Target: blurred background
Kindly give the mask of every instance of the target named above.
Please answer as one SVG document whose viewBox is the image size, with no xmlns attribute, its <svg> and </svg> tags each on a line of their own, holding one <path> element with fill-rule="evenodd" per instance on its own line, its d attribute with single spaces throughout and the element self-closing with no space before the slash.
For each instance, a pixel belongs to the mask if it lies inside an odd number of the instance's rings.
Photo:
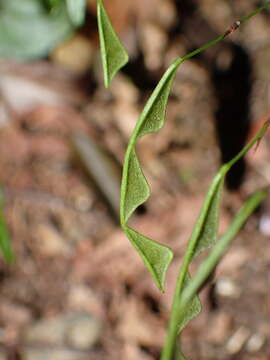
<svg viewBox="0 0 270 360">
<path fill-rule="evenodd" d="M 180 0 L 103 0 L 113 24 L 130 55 L 130 62 L 115 78 L 110 89 L 104 90 L 98 40 L 95 0 L 88 0 L 85 18 L 81 25 L 72 23 L 61 0 L 0 0 L 0 182 L 5 201 L 4 212 L 16 258 L 15 265 L 0 264 L 0 360 L 158 360 L 162 346 L 176 273 L 193 225 L 210 182 L 221 163 L 230 159 L 270 116 L 270 11 L 266 10 L 248 22 L 224 42 L 182 65 L 178 72 L 168 105 L 166 126 L 158 133 L 139 140 L 138 152 L 152 190 L 151 198 L 133 217 L 133 227 L 153 238 L 172 247 L 176 255 L 169 271 L 165 295 L 159 293 L 141 261 L 119 228 L 118 215 L 121 168 L 128 139 L 144 104 L 165 70 L 172 61 L 221 34 L 235 21 L 262 3 L 256 0 Z M 270 246 L 270 206 L 267 200 L 258 213 L 251 218 L 216 271 L 216 276 L 201 293 L 203 313 L 190 323 L 183 335 L 183 350 L 192 360 L 266 360 L 270 358 Z M 224 231 L 238 208 L 252 191 L 269 183 L 270 175 L 269 160 L 270 143 L 267 135 L 256 152 L 252 151 L 228 176 L 219 232 Z"/>
</svg>

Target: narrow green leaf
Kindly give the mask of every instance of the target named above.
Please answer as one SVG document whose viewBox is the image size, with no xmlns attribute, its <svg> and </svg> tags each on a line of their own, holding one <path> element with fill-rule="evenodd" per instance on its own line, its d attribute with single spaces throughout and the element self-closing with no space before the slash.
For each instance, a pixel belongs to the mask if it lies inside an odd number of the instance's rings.
<svg viewBox="0 0 270 360">
<path fill-rule="evenodd" d="M 171 64 L 171 65 L 164 74 L 149 99 L 141 115 L 137 125 L 132 135 L 135 139 L 146 134 L 154 132 L 159 130 L 163 127 L 165 119 L 166 109 L 168 99 L 169 95 L 176 71 L 183 60 L 180 58 Z"/>
<path fill-rule="evenodd" d="M 97 0 L 97 9 L 98 25 L 100 41 L 101 53 L 104 75 L 104 79 L 105 87 L 109 87 L 110 84 L 114 76 L 128 61 L 128 55 L 125 49 L 121 43 L 117 35 L 114 30 L 110 20 L 107 14 L 103 4 L 102 0 Z"/>
<path fill-rule="evenodd" d="M 164 287 L 166 271 L 173 257 L 172 251 L 167 247 L 151 239 L 146 237 L 132 229 L 128 227 L 125 230 L 126 234 L 133 245 L 140 255 L 160 290 L 163 291 Z"/>
<path fill-rule="evenodd" d="M 165 73 L 150 97 L 139 119 L 131 137 L 125 158 L 123 172 L 121 190 L 121 198 L 120 211 L 121 225 L 127 236 L 140 255 L 156 283 L 159 288 L 163 291 L 164 287 L 166 272 L 169 265 L 173 257 L 172 251 L 166 246 L 162 245 L 157 242 L 142 235 L 127 226 L 128 220 L 137 207 L 146 201 L 150 194 L 149 186 L 141 169 L 135 149 L 136 142 L 138 138 L 144 135 L 158 130 L 163 126 L 168 98 L 175 73 L 181 61 L 181 58 L 171 65 Z"/>
<path fill-rule="evenodd" d="M 6 262 L 10 263 L 14 261 L 14 255 L 11 247 L 11 243 L 9 234 L 5 220 L 3 210 L 3 203 L 2 192 L 0 195 L 0 247 L 4 258 Z"/>
<path fill-rule="evenodd" d="M 86 0 L 66 0 L 66 3 L 69 16 L 72 22 L 75 26 L 79 26 L 83 23 L 85 15 L 86 9 Z"/>
<path fill-rule="evenodd" d="M 203 262 L 200 266 L 194 277 L 190 281 L 184 290 L 181 299 L 180 307 L 183 309 L 185 308 L 207 279 L 228 249 L 229 246 L 233 240 L 247 220 L 248 218 L 261 203 L 266 197 L 269 193 L 269 189 L 265 190 L 260 190 L 256 192 L 248 199 L 235 217 L 233 221 L 225 233 L 221 237 L 211 252 Z M 185 316 L 183 313 L 181 316 Z"/>
<path fill-rule="evenodd" d="M 203 212 L 203 220 L 201 226 L 199 226 L 200 235 L 199 236 L 197 245 L 195 248 L 193 258 L 200 252 L 209 248 L 213 246 L 216 242 L 219 223 L 219 213 L 220 209 L 221 197 L 224 182 L 222 178 L 219 181 L 219 178 L 213 189 L 211 198 L 209 202 L 206 207 L 205 212 Z"/>
<path fill-rule="evenodd" d="M 178 307 L 180 313 L 182 314 L 181 319 L 178 325 L 181 331 L 187 323 L 186 318 L 186 310 L 183 310 L 182 295 L 186 287 L 183 280 L 188 272 L 189 265 L 197 254 L 202 251 L 213 246 L 216 242 L 219 218 L 219 212 L 221 200 L 221 196 L 224 180 L 226 175 L 231 168 L 240 158 L 244 156 L 247 152 L 255 143 L 260 141 L 269 126 L 269 121 L 264 124 L 264 125 L 250 142 L 244 147 L 240 153 L 235 156 L 232 160 L 222 166 L 213 181 L 209 189 L 196 224 L 188 244 L 188 248 L 180 272 L 180 279 Z M 194 311 L 194 316 L 189 311 L 188 316 L 192 318 L 197 315 Z M 192 299 L 196 294 L 194 292 Z"/>
<path fill-rule="evenodd" d="M 226 175 L 233 165 L 248 152 L 253 145 L 260 141 L 269 126 L 269 120 L 262 127 L 251 141 L 230 161 L 222 166 L 213 181 L 208 191 L 201 211 L 189 242 L 186 262 L 188 265 L 199 252 L 213 246 L 216 241 L 219 218 L 219 212 L 221 200 L 221 196 L 224 180 Z"/>
<path fill-rule="evenodd" d="M 224 182 L 222 176 L 218 173 L 213 182 L 209 190 L 193 232 L 189 241 L 188 247 L 181 270 L 181 278 L 186 278 L 189 265 L 197 254 L 202 251 L 212 247 L 216 243 L 219 220 L 219 215 L 221 196 Z M 188 304 L 188 308 L 184 311 L 180 321 L 178 325 L 178 333 L 180 333 L 187 323 L 199 314 L 201 310 L 201 307 L 199 298 L 195 293 L 193 301 L 192 299 L 193 307 Z M 184 280 L 179 289 L 179 300 L 183 292 L 190 280 Z M 181 308 L 179 304 L 177 308 Z"/>
</svg>

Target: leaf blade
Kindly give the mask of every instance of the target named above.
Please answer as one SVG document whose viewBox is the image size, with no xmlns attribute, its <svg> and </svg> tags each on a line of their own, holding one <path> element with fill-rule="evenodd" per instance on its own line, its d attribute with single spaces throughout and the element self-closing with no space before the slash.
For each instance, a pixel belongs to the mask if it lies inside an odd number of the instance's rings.
<svg viewBox="0 0 270 360">
<path fill-rule="evenodd" d="M 104 80 L 105 87 L 109 87 L 110 84 L 114 76 L 128 61 L 128 55 L 125 49 L 121 43 L 113 27 L 105 9 L 102 0 L 97 0 L 97 9 L 98 25 L 100 42 L 102 63 L 103 64 Z"/>
<path fill-rule="evenodd" d="M 203 217 L 203 221 L 201 225 L 199 230 L 200 234 L 191 260 L 195 258 L 200 252 L 212 247 L 216 243 L 217 239 L 217 235 L 219 222 L 219 214 L 220 210 L 221 196 L 224 184 L 224 179 L 220 178 L 215 185 L 213 191 L 212 197 L 204 211 Z"/>
<path fill-rule="evenodd" d="M 135 128 L 136 139 L 144 135 L 155 132 L 159 130 L 163 127 L 165 119 L 167 102 L 176 71 L 181 63 L 183 59 L 179 58 L 171 64 L 171 65 L 164 74 L 150 97 L 140 117 L 137 128 Z"/>
<path fill-rule="evenodd" d="M 212 183 L 208 191 L 197 221 L 188 244 L 188 249 L 186 253 L 180 273 L 183 279 L 186 275 L 190 264 L 194 258 L 200 251 L 213 246 L 216 242 L 216 237 L 218 228 L 220 201 L 221 203 L 221 194 L 225 177 L 228 172 L 234 164 L 248 152 L 254 144 L 261 140 L 269 126 L 270 121 L 267 121 L 249 143 L 232 159 L 227 163 L 222 166 L 212 182 Z M 179 292 L 179 297 L 178 310 L 181 314 L 184 310 L 180 308 L 182 305 L 182 295 L 186 288 L 182 282 Z M 184 318 L 183 315 L 179 323 L 179 327 L 183 330 L 182 322 Z M 209 231 L 208 228 L 212 226 L 214 228 Z M 197 296 L 194 293 L 193 296 Z"/>
<path fill-rule="evenodd" d="M 190 300 L 206 280 L 209 276 L 220 260 L 227 251 L 230 244 L 241 229 L 249 217 L 254 211 L 261 203 L 266 197 L 269 193 L 269 189 L 257 191 L 253 194 L 250 197 L 244 204 L 237 214 L 227 230 L 221 237 L 213 249 L 207 257 L 200 266 L 195 276 L 191 280 L 184 291 L 182 297 L 181 304 L 183 308 L 188 304 Z"/>
<path fill-rule="evenodd" d="M 127 223 L 128 220 L 137 207 L 144 203 L 148 199 L 150 192 L 149 186 L 145 177 L 143 173 L 137 156 L 135 150 L 135 148 L 131 148 L 130 152 L 127 153 L 127 160 L 125 160 L 125 164 L 127 164 L 128 168 L 124 177 L 123 178 L 123 182 L 125 182 L 126 187 L 126 191 L 122 210 L 124 214 L 124 223 Z"/>
<path fill-rule="evenodd" d="M 164 287 L 166 272 L 173 257 L 173 253 L 168 247 L 158 243 L 155 241 L 146 237 L 127 226 L 127 222 L 136 208 L 147 200 L 150 194 L 150 189 L 142 170 L 135 150 L 136 143 L 139 138 L 144 135 L 158 130 L 162 127 L 164 123 L 167 103 L 170 91 L 176 71 L 182 60 L 178 58 L 169 68 L 165 73 L 153 92 L 145 106 L 143 111 L 134 129 L 129 143 L 124 162 L 121 189 L 120 214 L 120 220 L 122 228 L 133 245 L 138 252 L 158 287 L 163 291 Z M 151 247 L 157 255 L 153 256 L 153 251 L 150 251 Z"/>
<path fill-rule="evenodd" d="M 128 227 L 127 227 L 125 232 L 131 242 L 143 260 L 147 268 L 151 274 L 156 284 L 161 291 L 163 291 L 165 282 L 165 278 L 167 269 L 173 258 L 173 254 L 170 248 L 159 243 L 147 237 Z"/>
</svg>

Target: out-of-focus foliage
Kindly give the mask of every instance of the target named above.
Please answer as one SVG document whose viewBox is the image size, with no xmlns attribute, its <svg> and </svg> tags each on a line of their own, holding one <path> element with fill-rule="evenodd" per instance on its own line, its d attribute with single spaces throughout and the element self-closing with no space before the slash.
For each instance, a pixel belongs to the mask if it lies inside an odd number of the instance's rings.
<svg viewBox="0 0 270 360">
<path fill-rule="evenodd" d="M 86 0 L 66 0 L 66 3 L 69 16 L 72 22 L 75 26 L 78 26 L 82 24 L 84 20 L 85 14 L 86 4 Z"/>
<path fill-rule="evenodd" d="M 83 1 L 77 1 L 78 7 L 71 5 L 72 1 L 69 1 L 69 11 L 65 1 L 61 0 L 0 0 L 0 57 L 7 58 L 14 58 L 22 60 L 33 59 L 41 57 L 48 54 L 56 45 L 60 43 L 74 31 L 75 25 L 79 25 L 84 19 Z"/>
<path fill-rule="evenodd" d="M 87 6 L 87 0 L 0 0 L 0 57 L 5 58 L 12 58 L 22 60 L 29 60 L 39 58 L 47 55 L 58 45 L 74 32 L 77 27 L 81 26 L 84 22 Z M 125 65 L 129 59 L 126 51 L 120 42 L 115 32 L 101 0 L 97 0 L 97 6 L 98 26 L 100 38 L 101 51 L 104 74 L 105 86 L 108 87 L 113 77 L 121 67 Z"/>
<path fill-rule="evenodd" d="M 14 261 L 14 255 L 11 247 L 11 243 L 9 233 L 7 228 L 3 211 L 3 205 L 4 203 L 2 191 L 0 191 L 0 248 L 2 255 L 4 258 L 6 262 L 10 263 Z"/>
</svg>

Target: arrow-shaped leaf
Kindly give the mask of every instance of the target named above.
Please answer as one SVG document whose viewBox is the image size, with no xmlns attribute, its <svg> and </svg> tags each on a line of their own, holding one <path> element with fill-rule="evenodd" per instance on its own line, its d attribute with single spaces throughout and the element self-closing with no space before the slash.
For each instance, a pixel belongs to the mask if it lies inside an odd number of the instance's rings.
<svg viewBox="0 0 270 360">
<path fill-rule="evenodd" d="M 103 67 L 104 77 L 104 82 L 106 87 L 110 87 L 109 86 L 114 76 L 128 61 L 128 55 L 125 49 L 121 43 L 113 27 L 104 7 L 102 0 L 97 0 L 97 9 L 98 25 L 100 41 L 101 53 Z"/>
</svg>

